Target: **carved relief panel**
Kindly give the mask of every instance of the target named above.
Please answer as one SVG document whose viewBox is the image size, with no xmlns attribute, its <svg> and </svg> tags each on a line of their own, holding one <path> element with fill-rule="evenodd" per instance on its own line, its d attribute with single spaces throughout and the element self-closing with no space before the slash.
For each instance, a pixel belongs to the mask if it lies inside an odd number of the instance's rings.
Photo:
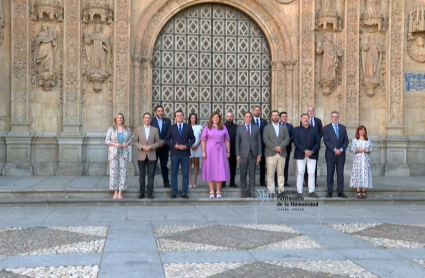
<svg viewBox="0 0 425 278">
<path fill-rule="evenodd" d="M 409 14 L 408 36 L 407 43 L 407 50 L 409 55 L 413 60 L 417 62 L 424 63 L 425 61 L 425 46 L 424 48 L 425 42 L 425 1 L 421 0 L 418 0 L 410 11 Z"/>
<path fill-rule="evenodd" d="M 4 34 L 5 22 L 4 15 L 3 0 L 0 0 L 0 44 L 1 46 L 4 40 Z"/>
</svg>

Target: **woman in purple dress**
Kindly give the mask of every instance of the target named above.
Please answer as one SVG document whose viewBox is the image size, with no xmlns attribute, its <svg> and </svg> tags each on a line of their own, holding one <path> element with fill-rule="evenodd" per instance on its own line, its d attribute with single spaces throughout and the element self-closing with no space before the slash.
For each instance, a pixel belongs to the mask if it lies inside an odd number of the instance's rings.
<svg viewBox="0 0 425 278">
<path fill-rule="evenodd" d="M 208 181 L 210 192 L 210 199 L 214 198 L 214 186 L 215 184 L 217 189 L 216 196 L 218 199 L 222 198 L 220 190 L 223 182 L 230 180 L 230 171 L 228 158 L 230 157 L 230 138 L 227 129 L 223 124 L 221 115 L 215 111 L 210 118 L 207 126 L 203 131 L 201 136 L 202 152 L 203 161 L 202 170 L 202 178 Z"/>
</svg>

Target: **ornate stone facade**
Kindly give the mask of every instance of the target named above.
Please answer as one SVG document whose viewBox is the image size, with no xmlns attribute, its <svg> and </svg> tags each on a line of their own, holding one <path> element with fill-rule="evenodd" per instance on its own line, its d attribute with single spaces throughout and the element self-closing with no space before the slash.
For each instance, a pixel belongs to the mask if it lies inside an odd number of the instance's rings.
<svg viewBox="0 0 425 278">
<path fill-rule="evenodd" d="M 340 110 L 343 124 L 347 125 L 351 139 L 357 125 L 364 124 L 376 150 L 372 159 L 373 173 L 377 175 L 425 175 L 425 124 L 419 115 L 425 108 L 425 85 L 422 76 L 425 59 L 425 0 L 222 0 L 218 1 L 190 0 L 0 0 L 0 61 L 3 66 L 0 70 L 0 172 L 4 175 L 102 175 L 107 173 L 107 148 L 104 142 L 105 133 L 117 112 L 123 112 L 127 123 L 134 128 L 141 124 L 141 116 L 158 104 L 166 105 L 166 116 L 171 117 L 174 110 L 182 107 L 187 113 L 196 111 L 204 122 L 212 110 L 243 112 L 260 103 L 265 117 L 273 109 L 287 112 L 291 122 L 297 125 L 299 116 L 310 106 L 315 106 L 317 115 L 326 124 L 330 122 L 329 111 Z"/>
</svg>

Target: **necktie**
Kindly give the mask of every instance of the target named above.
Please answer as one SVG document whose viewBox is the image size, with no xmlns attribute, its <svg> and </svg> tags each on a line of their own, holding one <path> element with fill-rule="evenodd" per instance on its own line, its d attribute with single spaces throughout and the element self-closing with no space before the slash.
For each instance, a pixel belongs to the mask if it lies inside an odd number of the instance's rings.
<svg viewBox="0 0 425 278">
<path fill-rule="evenodd" d="M 247 130 L 249 137 L 251 137 L 250 126 L 251 125 L 247 125 Z"/>
<path fill-rule="evenodd" d="M 338 139 L 339 139 L 339 130 L 338 125 L 334 125 L 335 132 Z"/>
<path fill-rule="evenodd" d="M 311 118 L 310 121 L 310 126 L 313 126 L 313 118 Z"/>
<path fill-rule="evenodd" d="M 178 128 L 180 136 L 182 135 L 182 128 L 180 123 L 178 127 Z"/>
<path fill-rule="evenodd" d="M 259 125 L 258 119 L 255 119 L 255 123 L 258 127 Z"/>
</svg>

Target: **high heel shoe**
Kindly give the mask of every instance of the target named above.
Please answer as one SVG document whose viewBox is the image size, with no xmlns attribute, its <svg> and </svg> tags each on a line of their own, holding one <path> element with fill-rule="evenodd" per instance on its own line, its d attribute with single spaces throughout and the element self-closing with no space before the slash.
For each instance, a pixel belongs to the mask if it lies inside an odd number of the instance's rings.
<svg viewBox="0 0 425 278">
<path fill-rule="evenodd" d="M 214 191 L 210 191 L 210 197 L 208 198 L 213 199 L 215 198 L 214 193 Z"/>
</svg>

